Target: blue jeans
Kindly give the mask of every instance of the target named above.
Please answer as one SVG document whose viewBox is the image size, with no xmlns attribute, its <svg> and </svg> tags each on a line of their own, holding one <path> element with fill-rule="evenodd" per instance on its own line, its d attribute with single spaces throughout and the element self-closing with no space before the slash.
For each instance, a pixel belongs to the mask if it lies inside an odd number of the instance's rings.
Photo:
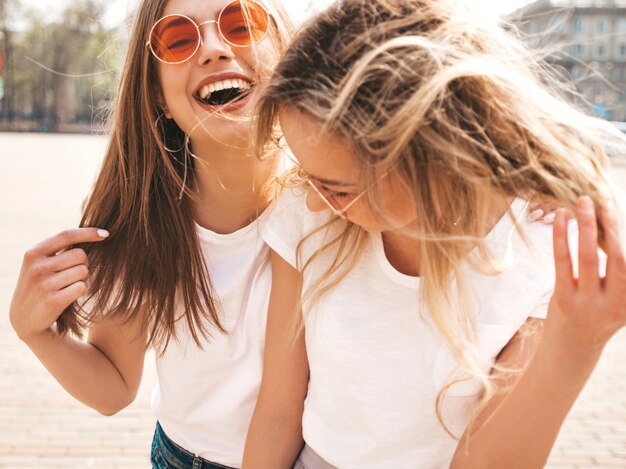
<svg viewBox="0 0 626 469">
<path fill-rule="evenodd" d="M 205 460 L 184 449 L 169 439 L 158 422 L 157 422 L 151 449 L 151 461 L 153 469 L 234 469 L 227 466 Z"/>
<path fill-rule="evenodd" d="M 305 445 L 300 454 L 293 467 L 293 469 L 338 469 L 334 466 L 333 466 L 327 462 L 316 453 L 307 445 Z"/>
</svg>

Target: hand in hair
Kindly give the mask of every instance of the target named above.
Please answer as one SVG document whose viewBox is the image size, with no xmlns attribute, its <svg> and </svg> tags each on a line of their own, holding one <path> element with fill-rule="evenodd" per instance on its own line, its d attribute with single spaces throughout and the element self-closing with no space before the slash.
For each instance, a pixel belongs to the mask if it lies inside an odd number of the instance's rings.
<svg viewBox="0 0 626 469">
<path fill-rule="evenodd" d="M 585 353 L 592 356 L 599 355 L 604 346 L 615 333 L 626 325 L 626 264 L 624 248 L 620 242 L 619 227 L 615 210 L 610 207 L 602 207 L 600 215 L 600 220 L 604 233 L 602 243 L 598 243 L 600 238 L 594 205 L 590 198 L 584 197 L 579 200 L 576 209 L 576 216 L 579 228 L 579 244 L 578 253 L 579 273 L 577 279 L 574 275 L 567 238 L 567 213 L 560 211 L 554 225 L 554 252 L 556 271 L 556 285 L 550 308 L 548 325 L 572 354 Z M 599 274 L 598 248 L 600 244 L 608 257 L 605 278 Z"/>
<path fill-rule="evenodd" d="M 498 360 L 501 369 L 524 370 L 519 377 L 486 404 L 461 439 L 450 467 L 454 469 L 476 467 L 500 467 L 515 468 L 544 467 L 563 422 L 594 369 L 607 342 L 619 329 L 626 325 L 626 262 L 623 247 L 619 243 L 617 217 L 612 209 L 604 207 L 600 217 L 604 234 L 602 246 L 608 256 L 606 277 L 602 278 L 599 273 L 599 232 L 593 203 L 589 197 L 582 197 L 577 204 L 576 213 L 579 229 L 579 276 L 575 277 L 568 241 L 568 214 L 563 210 L 558 212 L 554 225 L 554 254 L 556 269 L 556 285 L 544 327 L 537 327 L 535 335 L 523 340 L 512 341 L 504 350 Z"/>
<path fill-rule="evenodd" d="M 109 236 L 108 232 L 94 228 L 78 228 L 65 231 L 40 243 L 25 254 L 21 271 L 10 308 L 10 320 L 15 331 L 52 375 L 72 396 L 104 415 L 112 415 L 129 405 L 135 398 L 141 379 L 148 333 L 142 328 L 142 321 L 126 322 L 120 317 L 102 317 L 89 326 L 88 340 L 84 341 L 69 335 L 59 333 L 53 325 L 68 305 L 86 294 L 86 282 L 89 275 L 88 258 L 84 250 L 72 246 L 84 243 L 101 242 Z"/>
<path fill-rule="evenodd" d="M 25 254 L 20 274 L 10 307 L 10 321 L 19 338 L 26 342 L 31 338 L 48 331 L 67 306 L 86 293 L 86 280 L 89 273 L 87 256 L 83 250 L 70 247 L 80 243 L 103 241 L 108 236 L 108 232 L 94 228 L 78 228 L 62 232 L 42 242 L 31 249 Z"/>
<path fill-rule="evenodd" d="M 557 210 L 563 208 L 563 204 L 554 198 L 542 195 L 535 195 L 530 200 L 528 207 L 528 218 L 532 221 L 542 221 L 547 224 L 553 223 L 556 217 Z"/>
</svg>

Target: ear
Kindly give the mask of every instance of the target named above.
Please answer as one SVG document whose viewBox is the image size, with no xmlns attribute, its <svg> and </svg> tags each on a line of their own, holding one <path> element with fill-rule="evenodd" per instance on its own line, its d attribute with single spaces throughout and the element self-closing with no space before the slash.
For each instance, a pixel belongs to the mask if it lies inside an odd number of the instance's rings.
<svg viewBox="0 0 626 469">
<path fill-rule="evenodd" d="M 160 89 L 158 89 L 157 92 L 156 104 L 157 106 L 161 111 L 164 117 L 168 119 L 172 119 L 173 117 L 168 108 L 164 98 Z"/>
<path fill-rule="evenodd" d="M 164 117 L 169 120 L 173 119 L 172 115 L 166 105 L 164 105 L 161 101 L 157 102 L 157 111 L 158 109 L 159 116 Z"/>
<path fill-rule="evenodd" d="M 158 98 L 160 99 L 157 99 L 157 106 L 161 112 L 164 117 L 168 119 L 172 119 L 172 115 L 169 110 L 165 102 L 162 98 Z"/>
</svg>

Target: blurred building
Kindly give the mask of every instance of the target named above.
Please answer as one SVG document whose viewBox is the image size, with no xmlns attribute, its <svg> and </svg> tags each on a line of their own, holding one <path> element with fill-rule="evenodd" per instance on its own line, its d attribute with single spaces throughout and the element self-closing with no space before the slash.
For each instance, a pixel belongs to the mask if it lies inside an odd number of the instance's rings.
<svg viewBox="0 0 626 469">
<path fill-rule="evenodd" d="M 509 18 L 522 32 L 529 42 L 532 48 L 545 51 L 548 62 L 559 67 L 568 74 L 595 114 L 613 121 L 626 121 L 626 0 L 538 0 L 513 13 Z"/>
</svg>

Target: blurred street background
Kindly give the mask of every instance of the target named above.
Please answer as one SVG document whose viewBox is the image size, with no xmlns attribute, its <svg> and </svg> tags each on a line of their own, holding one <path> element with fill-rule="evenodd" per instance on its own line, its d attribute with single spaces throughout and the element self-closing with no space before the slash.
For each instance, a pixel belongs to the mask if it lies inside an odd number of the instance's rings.
<svg viewBox="0 0 626 469">
<path fill-rule="evenodd" d="M 103 128 L 128 39 L 130 27 L 138 0 L 0 0 L 0 130 L 51 132 L 90 132 Z M 611 121 L 626 122 L 626 0 L 539 0 L 531 3 L 527 0 L 467 0 L 482 18 L 497 16 L 519 29 L 528 43 L 553 66 L 564 82 L 571 83 L 582 96 L 574 98 L 578 104 L 589 112 Z M 331 0 L 285 0 L 284 4 L 298 24 Z"/>
<path fill-rule="evenodd" d="M 76 226 L 80 217 L 80 205 L 89 192 L 106 147 L 105 123 L 137 0 L 0 0 L 0 344 L 0 468 L 149 468 L 148 456 L 154 423 L 149 407 L 150 394 L 156 382 L 153 355 L 147 355 L 144 379 L 135 403 L 114 417 L 104 417 L 76 402 L 59 386 L 13 332 L 8 321 L 9 304 L 25 249 L 63 229 Z M 587 112 L 613 122 L 625 132 L 626 128 L 626 0 L 469 0 L 486 15 L 498 15 L 517 28 L 532 47 L 541 53 L 572 90 L 572 99 Z M 626 330 L 611 341 L 591 379 L 562 429 L 548 466 L 552 468 L 626 468 Z M 283 0 L 299 23 L 330 0 Z M 626 155 L 612 157 L 612 174 L 616 182 L 626 193 Z"/>
</svg>

